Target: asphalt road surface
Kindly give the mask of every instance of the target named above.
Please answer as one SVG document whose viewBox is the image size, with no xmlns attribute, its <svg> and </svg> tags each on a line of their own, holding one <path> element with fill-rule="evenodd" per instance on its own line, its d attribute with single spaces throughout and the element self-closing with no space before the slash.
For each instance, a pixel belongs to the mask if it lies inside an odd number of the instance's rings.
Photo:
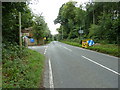
<svg viewBox="0 0 120 90">
<path fill-rule="evenodd" d="M 46 57 L 46 64 L 44 76 L 44 86 L 47 88 L 118 88 L 118 76 L 120 76 L 120 73 L 118 73 L 118 58 L 116 57 L 105 54 L 100 53 L 93 51 L 77 47 L 65 44 L 57 41 L 54 41 L 49 44 L 44 46 L 34 46 L 28 47 L 39 52 L 45 55 Z"/>
</svg>

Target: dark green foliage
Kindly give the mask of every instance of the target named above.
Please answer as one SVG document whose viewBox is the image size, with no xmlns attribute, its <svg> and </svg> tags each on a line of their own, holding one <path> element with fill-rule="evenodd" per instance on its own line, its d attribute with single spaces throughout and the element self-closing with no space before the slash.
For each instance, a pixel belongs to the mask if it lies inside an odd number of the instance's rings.
<svg viewBox="0 0 120 90">
<path fill-rule="evenodd" d="M 33 18 L 32 14 L 30 10 L 25 2 L 3 2 L 2 5 L 2 34 L 3 38 L 2 43 L 2 87 L 5 88 L 39 88 L 40 86 L 40 81 L 42 81 L 40 76 L 42 76 L 42 71 L 44 63 L 44 61 L 43 63 L 44 57 L 40 54 L 36 52 L 30 50 L 24 47 L 18 45 L 19 41 L 19 12 L 21 12 L 22 28 L 22 29 L 30 27 L 34 26 L 33 25 Z"/>
<path fill-rule="evenodd" d="M 56 18 L 54 22 L 55 24 L 60 23 L 61 25 L 58 31 L 61 35 L 63 30 L 64 37 L 63 35 L 64 39 L 68 39 L 67 38 L 69 39 L 76 38 L 78 37 L 78 31 L 80 28 L 81 27 L 79 26 L 84 27 L 84 25 L 80 25 L 84 22 L 83 21 L 84 18 L 80 18 L 83 16 L 84 17 L 84 11 L 80 8 L 82 7 L 75 7 L 76 3 L 77 2 L 72 2 L 72 1 L 65 4 L 63 4 L 59 11 L 58 17 Z"/>
<path fill-rule="evenodd" d="M 63 4 L 59 11 L 58 17 L 54 21 L 56 25 L 56 23 L 60 23 L 61 25 L 59 29 L 57 29 L 60 35 L 59 36 L 59 37 L 63 37 L 63 39 L 70 39 L 79 38 L 78 30 L 80 30 L 80 26 L 83 31 L 84 29 L 84 35 L 83 33 L 82 38 L 87 38 L 85 39 L 91 38 L 95 41 L 100 43 L 102 42 L 114 44 L 118 44 L 119 40 L 118 30 L 120 25 L 119 22 L 120 22 L 119 17 L 120 17 L 119 12 L 119 8 L 120 2 L 101 2 L 87 3 L 85 8 L 87 9 L 85 10 L 82 9 L 83 6 L 81 5 L 78 7 L 75 6 L 76 2 L 71 2 L 71 1 L 64 4 Z M 69 11 L 70 9 L 70 13 Z M 63 31 L 63 35 L 62 33 Z"/>
<path fill-rule="evenodd" d="M 43 69 L 44 57 L 40 54 L 36 52 L 23 47 L 19 47 L 18 45 L 14 45 L 10 43 L 9 42 L 9 46 L 7 46 L 7 49 L 5 45 L 3 45 L 2 56 L 2 87 L 5 88 L 39 88 L 40 86 L 40 84 L 42 80 L 41 78 Z"/>
<path fill-rule="evenodd" d="M 21 12 L 22 16 L 22 29 L 31 26 L 32 22 L 31 20 L 32 20 L 31 12 L 30 11 L 27 7 L 26 3 L 22 2 L 3 2 L 2 5 L 2 30 L 3 42 L 7 42 L 6 41 L 10 42 L 14 42 L 18 43 L 19 41 L 19 12 Z"/>
<path fill-rule="evenodd" d="M 35 16 L 34 19 L 33 32 L 33 37 L 37 39 L 37 44 L 39 44 L 39 39 L 43 39 L 45 36 L 46 38 L 50 37 L 50 31 L 48 27 L 46 22 L 45 21 L 43 16 L 39 15 L 37 16 Z"/>
<path fill-rule="evenodd" d="M 89 47 L 87 48 L 95 51 L 104 53 L 109 54 L 115 56 L 120 57 L 120 54 L 118 50 L 118 45 L 110 44 L 100 44 L 102 45 L 98 45 L 91 47 Z"/>
</svg>

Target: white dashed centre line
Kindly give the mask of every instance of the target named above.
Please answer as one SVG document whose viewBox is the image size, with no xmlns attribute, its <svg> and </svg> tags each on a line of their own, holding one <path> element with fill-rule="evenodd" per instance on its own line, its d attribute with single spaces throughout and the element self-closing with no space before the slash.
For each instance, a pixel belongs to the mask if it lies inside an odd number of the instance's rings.
<svg viewBox="0 0 120 90">
<path fill-rule="evenodd" d="M 64 48 L 71 52 L 72 52 L 72 50 L 66 47 L 59 45 L 59 46 Z"/>
<path fill-rule="evenodd" d="M 46 46 L 44 53 L 45 55 L 48 47 L 49 46 Z"/>
</svg>

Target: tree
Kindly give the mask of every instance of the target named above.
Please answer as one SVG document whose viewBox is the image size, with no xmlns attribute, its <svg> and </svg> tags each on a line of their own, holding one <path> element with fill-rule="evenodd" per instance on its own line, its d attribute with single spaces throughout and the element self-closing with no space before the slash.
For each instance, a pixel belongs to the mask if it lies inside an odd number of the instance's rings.
<svg viewBox="0 0 120 90">
<path fill-rule="evenodd" d="M 3 34 L 2 32 L 3 38 L 3 43 L 7 42 L 16 43 L 18 44 L 19 42 L 19 19 L 18 16 L 20 11 L 22 14 L 22 28 L 28 27 L 32 25 L 33 24 L 28 22 L 32 22 L 32 16 L 31 12 L 28 7 L 26 3 L 24 2 L 3 2 L 2 5 L 2 30 Z"/>
<path fill-rule="evenodd" d="M 37 39 L 37 44 L 39 44 L 39 40 L 42 39 L 44 38 L 42 37 L 49 37 L 50 32 L 48 27 L 47 24 L 46 22 L 45 24 L 45 21 L 43 17 L 44 16 L 39 15 L 34 17 L 35 19 L 34 18 L 34 23 L 33 30 L 34 28 L 33 33 L 33 37 Z"/>
<path fill-rule="evenodd" d="M 60 30 L 59 30 L 61 34 L 63 31 L 63 35 L 64 39 L 65 39 L 69 38 L 67 39 L 76 38 L 78 37 L 78 30 L 80 29 L 80 25 L 82 27 L 86 26 L 82 23 L 84 23 L 84 17 L 85 13 L 84 10 L 82 10 L 81 6 L 79 7 L 74 6 L 76 5 L 76 2 L 70 1 L 70 2 L 65 3 L 67 4 L 63 4 L 59 11 L 59 13 L 57 17 L 54 22 L 55 24 L 60 23 L 61 25 Z"/>
</svg>

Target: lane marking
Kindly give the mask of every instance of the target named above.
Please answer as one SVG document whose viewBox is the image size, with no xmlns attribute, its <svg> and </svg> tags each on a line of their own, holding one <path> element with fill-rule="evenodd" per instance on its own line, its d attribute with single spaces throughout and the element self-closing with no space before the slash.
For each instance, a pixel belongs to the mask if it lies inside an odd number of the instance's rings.
<svg viewBox="0 0 120 90">
<path fill-rule="evenodd" d="M 47 49 L 45 49 L 44 54 L 46 54 Z"/>
<path fill-rule="evenodd" d="M 46 46 L 44 53 L 45 55 L 48 47 L 49 46 Z"/>
<path fill-rule="evenodd" d="M 64 48 L 70 51 L 71 53 L 72 51 L 72 50 L 66 47 L 59 45 L 59 46 Z"/>
<path fill-rule="evenodd" d="M 72 50 L 66 47 L 62 47 L 70 51 L 71 53 L 72 51 Z"/>
<path fill-rule="evenodd" d="M 86 51 L 88 51 L 99 54 L 101 55 L 101 54 L 105 56 L 110 57 L 117 59 L 120 59 L 118 57 L 112 56 L 108 54 L 98 52 L 93 50 L 85 49 L 81 47 L 78 47 L 67 44 L 59 42 L 64 45 L 65 45 L 78 49 Z"/>
<path fill-rule="evenodd" d="M 49 58 L 49 78 L 50 88 L 53 88 L 54 89 L 53 76 L 52 71 L 51 62 Z"/>
<path fill-rule="evenodd" d="M 84 58 L 90 61 L 91 62 L 92 62 L 104 68 L 105 69 L 106 69 L 118 75 L 120 75 L 120 73 L 118 73 L 118 72 L 111 69 L 97 62 L 95 62 L 95 61 L 88 58 L 84 56 L 81 56 Z"/>
</svg>

